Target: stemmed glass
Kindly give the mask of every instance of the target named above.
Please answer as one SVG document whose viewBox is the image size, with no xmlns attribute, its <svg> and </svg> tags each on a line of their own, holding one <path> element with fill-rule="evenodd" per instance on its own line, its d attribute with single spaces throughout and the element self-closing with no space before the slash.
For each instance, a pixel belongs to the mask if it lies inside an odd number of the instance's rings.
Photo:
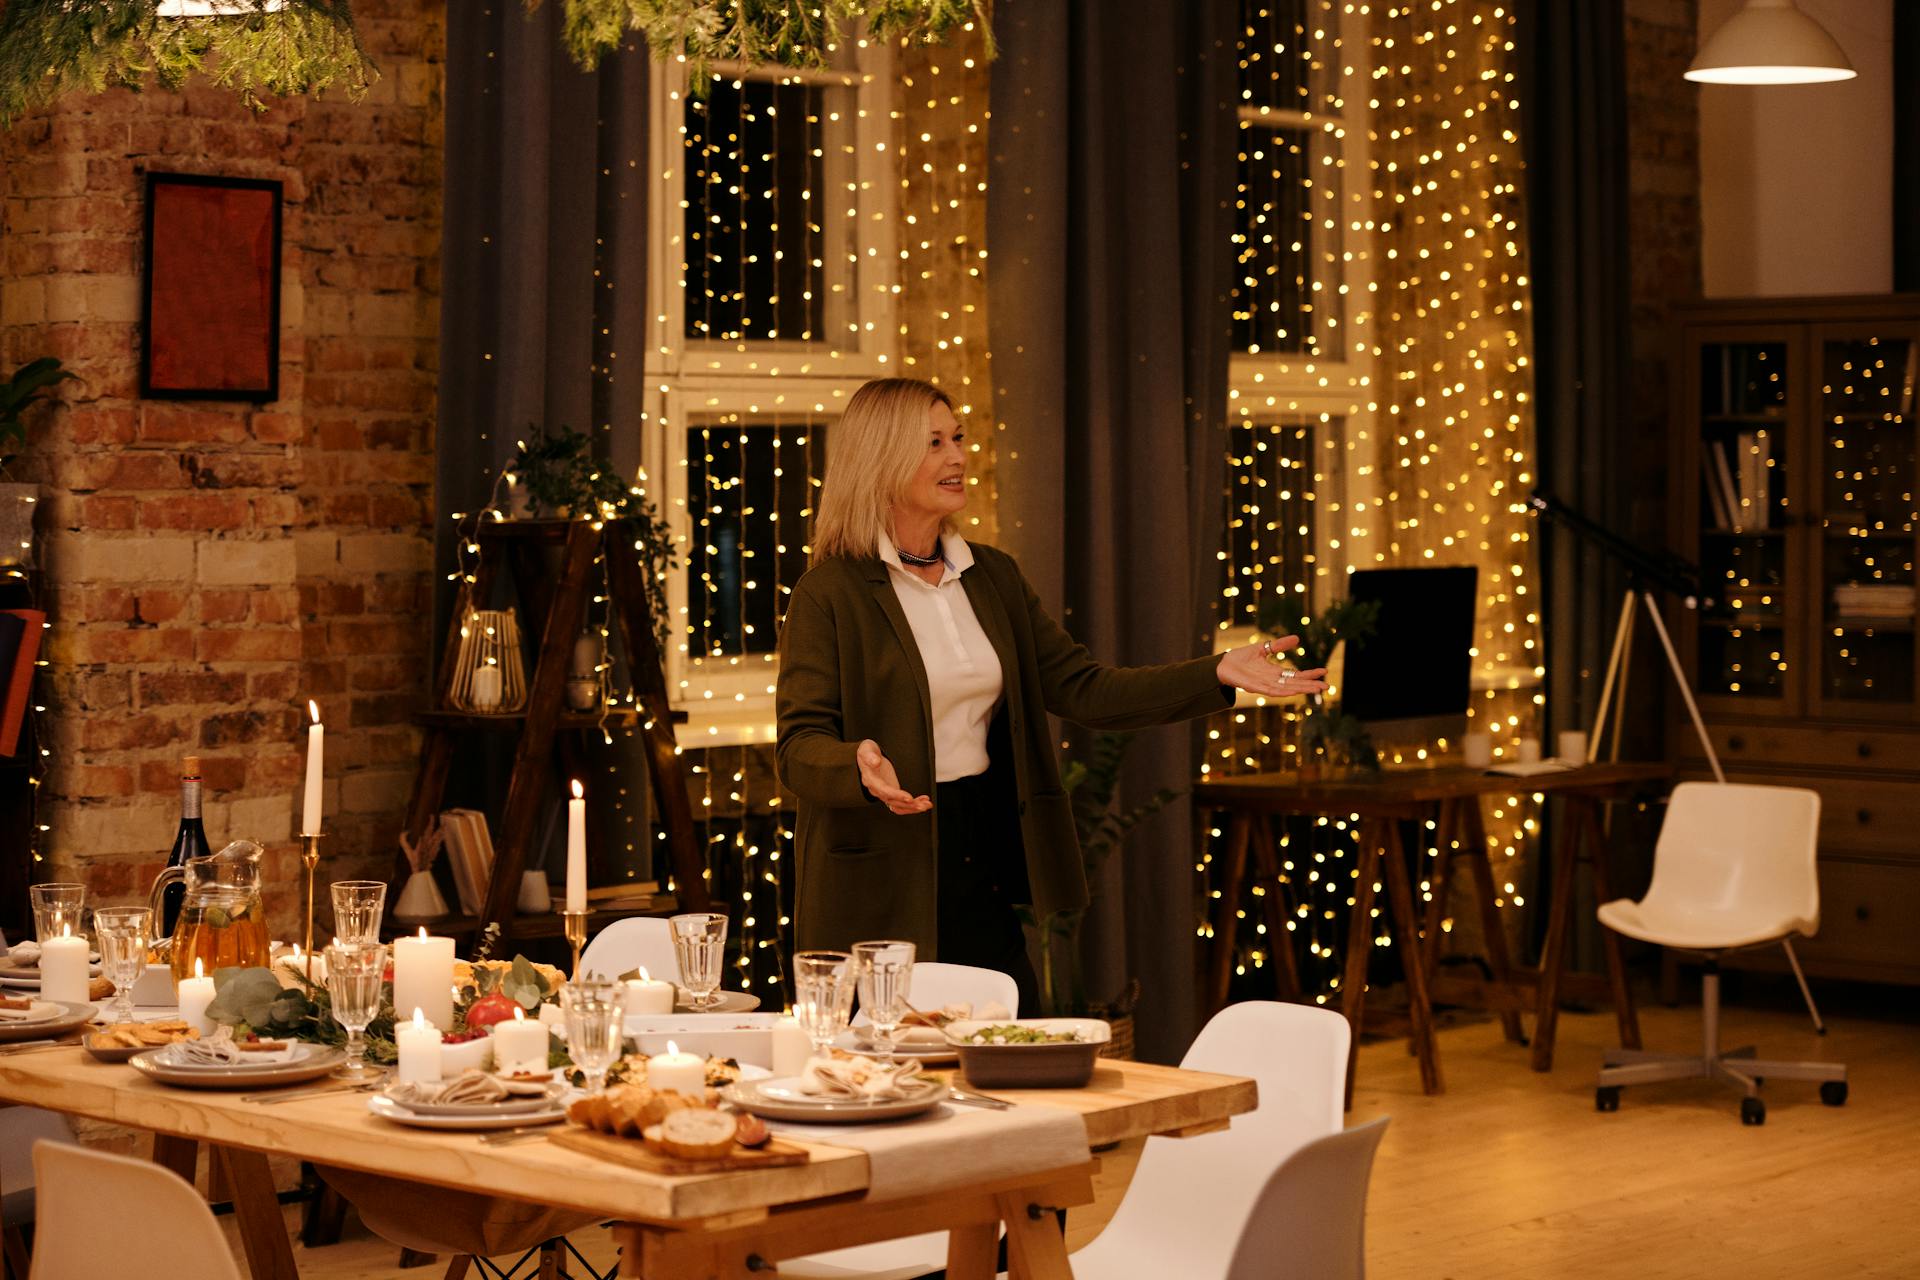
<svg viewBox="0 0 1920 1280">
<path fill-rule="evenodd" d="M 795 953 L 793 965 L 795 987 L 794 1016 L 812 1043 L 814 1056 L 824 1056 L 831 1045 L 848 1024 L 856 984 L 851 953 L 836 951 L 803 951 Z"/>
<path fill-rule="evenodd" d="M 148 907 L 121 906 L 96 909 L 95 915 L 95 939 L 101 953 L 104 974 L 113 984 L 115 991 L 112 1007 L 115 1023 L 133 1021 L 133 988 L 145 971 L 151 938 L 152 914 Z"/>
<path fill-rule="evenodd" d="M 327 988 L 330 996 L 333 1016 L 347 1032 L 347 1062 L 333 1071 L 333 1078 L 364 1082 L 380 1078 L 385 1071 L 364 1061 L 364 1035 L 366 1028 L 378 1015 L 382 1002 L 387 949 L 376 943 L 336 943 L 325 949 Z"/>
<path fill-rule="evenodd" d="M 669 922 L 681 979 L 692 997 L 694 1012 L 705 1012 L 716 1000 L 715 993 L 720 984 L 728 926 L 727 915 L 714 913 L 689 913 L 670 917 Z"/>
<path fill-rule="evenodd" d="M 908 1010 L 909 992 L 916 951 L 914 943 L 898 940 L 856 942 L 852 952 L 858 977 L 861 1006 L 872 1024 L 874 1042 L 881 1050 L 888 1065 L 896 1064 L 894 1034 Z"/>
<path fill-rule="evenodd" d="M 85 884 L 67 882 L 50 882 L 30 886 L 29 893 L 36 926 L 37 940 L 43 944 L 51 938 L 59 937 L 66 933 L 79 937 L 82 932 L 82 914 L 86 893 Z"/>
<path fill-rule="evenodd" d="M 621 1053 L 624 1022 L 623 986 L 610 980 L 594 977 L 574 981 L 561 990 L 560 1002 L 567 1030 L 569 1057 L 584 1074 L 587 1093 L 597 1094 L 604 1090 L 607 1071 Z"/>
<path fill-rule="evenodd" d="M 367 880 L 342 880 L 331 884 L 335 938 L 339 943 L 378 943 L 387 886 L 384 882 Z"/>
</svg>

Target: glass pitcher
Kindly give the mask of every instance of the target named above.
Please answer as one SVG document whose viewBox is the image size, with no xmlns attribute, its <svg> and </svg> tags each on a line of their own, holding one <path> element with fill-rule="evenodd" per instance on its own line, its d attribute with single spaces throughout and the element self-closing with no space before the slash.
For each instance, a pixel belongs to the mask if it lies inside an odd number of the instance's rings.
<svg viewBox="0 0 1920 1280">
<path fill-rule="evenodd" d="M 153 886 L 150 897 L 158 905 L 165 886 L 173 880 L 184 881 L 186 893 L 171 941 L 170 962 L 174 982 L 194 976 L 196 959 L 208 977 L 222 967 L 269 967 L 270 938 L 260 884 L 263 848 L 252 841 L 239 840 L 210 856 L 188 860 L 184 867 L 165 868 Z"/>
</svg>

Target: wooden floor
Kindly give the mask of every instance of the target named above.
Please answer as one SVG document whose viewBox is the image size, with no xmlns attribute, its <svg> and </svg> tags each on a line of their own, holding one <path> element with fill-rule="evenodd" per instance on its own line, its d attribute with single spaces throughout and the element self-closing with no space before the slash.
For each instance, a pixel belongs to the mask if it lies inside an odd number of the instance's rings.
<svg viewBox="0 0 1920 1280">
<path fill-rule="evenodd" d="M 1448 1094 L 1424 1098 L 1403 1041 L 1363 1045 L 1353 1120 L 1392 1116 L 1371 1183 L 1368 1247 L 1370 1280 L 1498 1280 L 1523 1277 L 1777 1278 L 1920 1277 L 1920 1025 L 1845 1014 L 1832 1017 L 1829 1036 L 1816 1037 L 1802 1014 L 1777 1002 L 1759 1011 L 1730 1006 L 1725 1015 L 1727 1045 L 1756 1043 L 1765 1057 L 1842 1060 L 1850 1066 L 1851 1099 L 1842 1109 L 1823 1107 L 1813 1085 L 1782 1082 L 1767 1089 L 1768 1123 L 1744 1128 L 1732 1090 L 1691 1083 L 1628 1089 L 1619 1112 L 1602 1115 L 1593 1108 L 1592 1073 L 1615 1028 L 1610 1014 L 1562 1016 L 1555 1072 L 1539 1076 L 1527 1069 L 1524 1049 L 1502 1043 L 1497 1022 L 1456 1026 L 1440 1032 Z M 367 1236 L 350 1216 L 348 1238 L 337 1246 L 295 1252 L 304 1278 L 437 1277 L 444 1266 L 400 1272 L 395 1248 Z M 1102 1155 L 1101 1203 L 1072 1217 L 1070 1247 L 1097 1233 L 1130 1177 L 1137 1144 Z M 1684 1050 L 1698 1039 L 1697 1009 L 1647 1003 L 1641 1010 L 1647 1048 Z M 602 1271 L 614 1262 L 605 1230 L 589 1230 L 574 1240 Z"/>
</svg>

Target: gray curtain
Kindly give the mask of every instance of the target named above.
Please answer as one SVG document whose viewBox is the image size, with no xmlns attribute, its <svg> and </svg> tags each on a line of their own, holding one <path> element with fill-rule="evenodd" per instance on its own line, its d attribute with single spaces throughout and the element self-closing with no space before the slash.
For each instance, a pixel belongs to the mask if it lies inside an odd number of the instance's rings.
<svg viewBox="0 0 1920 1280">
<path fill-rule="evenodd" d="M 564 51 L 559 31 L 562 6 L 550 3 L 528 15 L 520 4 L 457 4 L 449 8 L 437 492 L 441 515 L 437 552 L 443 587 L 437 616 L 445 622 L 452 598 L 443 578 L 453 567 L 452 511 L 472 511 L 485 500 L 528 423 L 591 431 L 616 466 L 636 466 L 644 380 L 647 194 L 646 115 L 648 51 L 630 45 L 607 57 L 595 73 L 582 72 Z"/>
<path fill-rule="evenodd" d="M 1002 0 L 994 12 L 1001 53 L 992 73 L 989 197 L 989 317 L 997 416 L 1004 422 L 998 474 L 1001 535 L 1050 609 L 1103 660 L 1141 665 L 1197 656 L 1209 645 L 1224 462 L 1221 427 L 1226 401 L 1234 160 L 1235 4 L 1230 0 Z M 1196 897 L 1190 809 L 1184 799 L 1133 833 L 1123 859 L 1100 876 L 1086 942 L 1090 994 L 1103 999 L 1137 976 L 1145 986 L 1138 1030 L 1141 1057 L 1177 1061 L 1198 1026 L 1194 936 Z M 1161 786 L 1185 792 L 1198 772 L 1199 729 L 1191 725 L 1147 731 L 1133 744 L 1119 802 L 1131 806 Z"/>
</svg>

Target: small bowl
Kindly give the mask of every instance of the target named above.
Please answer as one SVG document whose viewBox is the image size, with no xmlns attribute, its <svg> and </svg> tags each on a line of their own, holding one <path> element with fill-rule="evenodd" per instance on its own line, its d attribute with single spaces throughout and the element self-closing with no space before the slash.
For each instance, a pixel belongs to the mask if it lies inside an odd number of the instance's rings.
<svg viewBox="0 0 1920 1280">
<path fill-rule="evenodd" d="M 956 1020 L 945 1027 L 947 1037 L 958 1053 L 961 1070 L 968 1084 L 976 1088 L 1078 1088 L 1089 1083 L 1101 1047 L 1111 1039 L 1111 1028 L 1104 1020 L 1081 1018 L 1037 1018 L 1033 1019 Z M 1074 1032 L 1082 1037 L 1077 1041 L 1022 1044 L 970 1044 L 971 1035 L 985 1027 L 1017 1025 L 1055 1033 Z"/>
<path fill-rule="evenodd" d="M 477 1040 L 449 1044 L 443 1043 L 441 1050 L 441 1071 L 443 1079 L 451 1079 L 470 1069 L 486 1070 L 491 1067 L 493 1059 L 493 1046 L 490 1036 L 484 1036 Z"/>
</svg>

